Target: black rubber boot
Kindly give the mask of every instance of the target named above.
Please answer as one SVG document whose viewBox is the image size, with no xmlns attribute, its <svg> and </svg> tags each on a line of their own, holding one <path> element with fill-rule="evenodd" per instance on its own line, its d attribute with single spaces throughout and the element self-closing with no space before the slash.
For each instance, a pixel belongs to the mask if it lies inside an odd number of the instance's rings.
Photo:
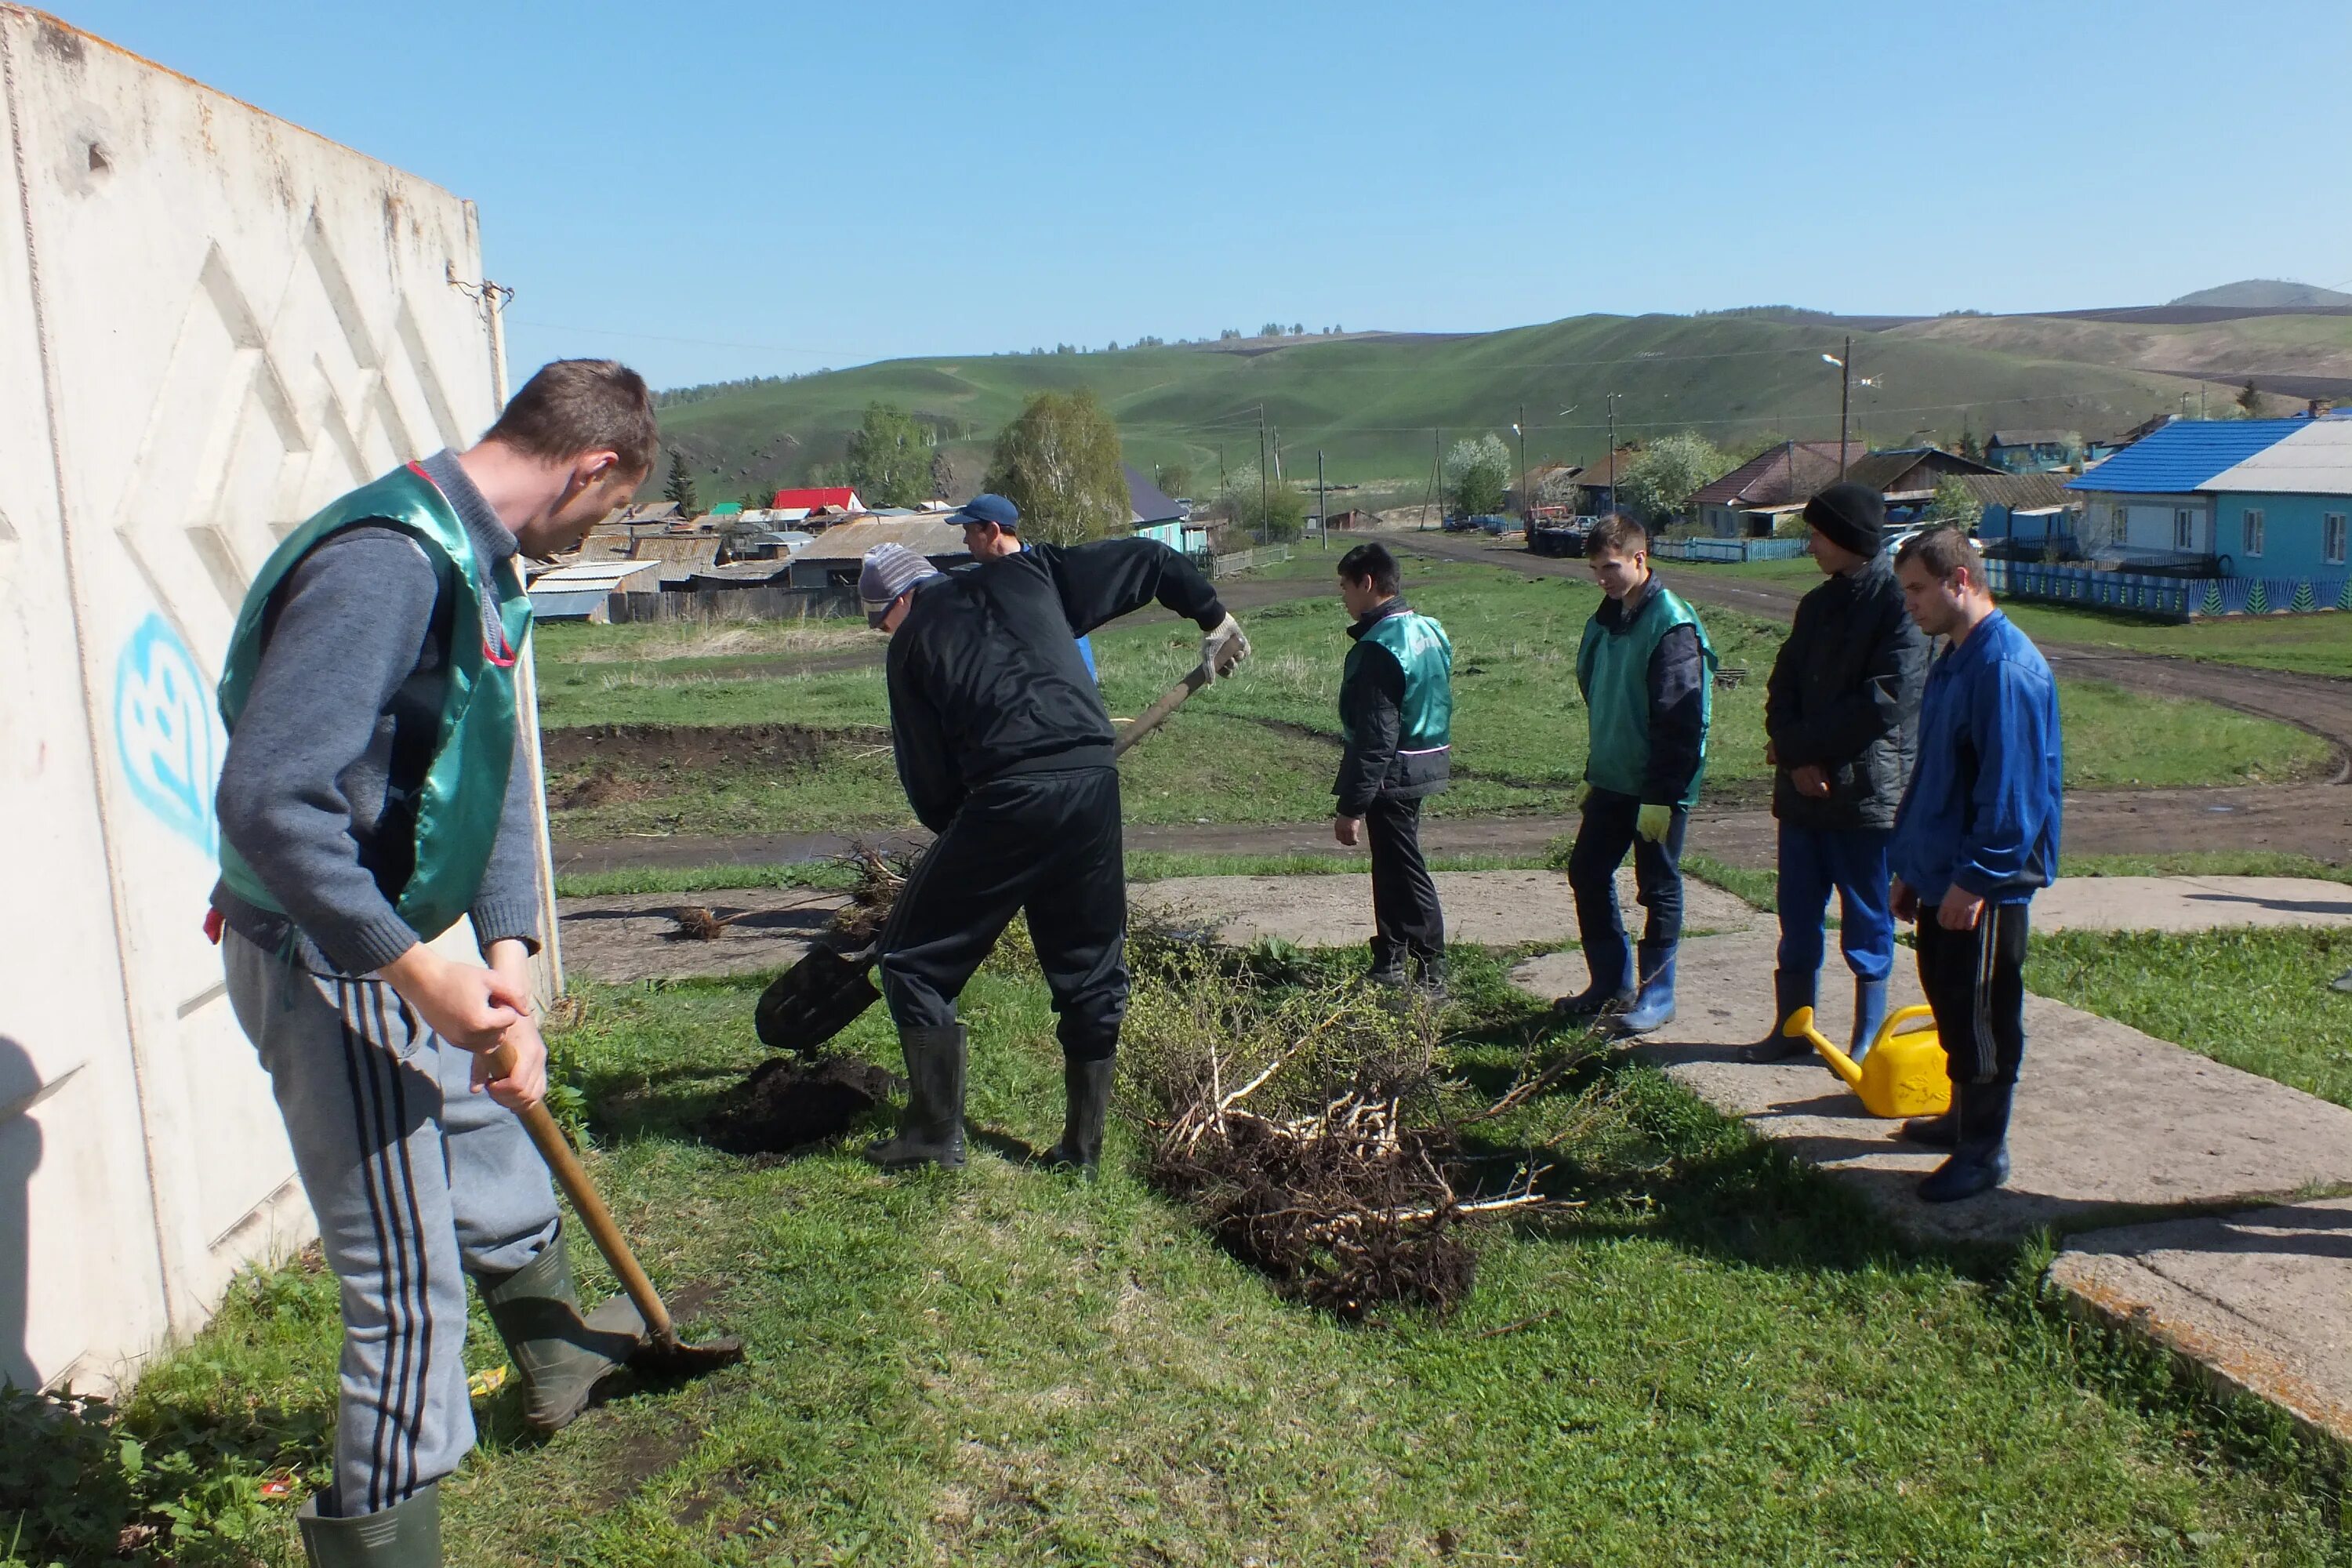
<svg viewBox="0 0 2352 1568">
<path fill-rule="evenodd" d="M 1918 1196 L 1927 1203 L 1944 1203 L 1963 1200 L 2000 1186 L 2011 1170 L 2005 1140 L 2013 1092 L 2013 1084 L 1956 1086 L 1958 1140 L 1949 1159 L 1919 1184 Z"/>
<path fill-rule="evenodd" d="M 1421 958 L 1418 963 L 1417 992 L 1423 999 L 1433 1004 L 1444 1003 L 1447 998 L 1446 961 L 1441 953 Z"/>
<path fill-rule="evenodd" d="M 1622 934 L 1605 934 L 1581 942 L 1591 977 L 1586 990 L 1574 995 L 1559 998 L 1553 1003 L 1554 1016 L 1562 1020 L 1587 1021 L 1607 1011 L 1630 1007 L 1634 1000 L 1635 984 L 1631 946 Z"/>
<path fill-rule="evenodd" d="M 486 1308 L 523 1382 L 524 1420 L 537 1432 L 551 1435 L 584 1411 L 596 1384 L 625 1363 L 646 1331 L 641 1317 L 626 1297 L 615 1297 L 583 1314 L 577 1297 L 563 1232 L 560 1232 L 524 1268 L 502 1276 L 478 1275 L 476 1279 Z"/>
<path fill-rule="evenodd" d="M 1375 949 L 1372 962 L 1365 975 L 1366 984 L 1391 989 L 1402 989 L 1409 983 L 1402 951 L 1396 951 L 1383 953 Z"/>
<path fill-rule="evenodd" d="M 1114 1083 L 1116 1056 L 1089 1059 L 1065 1058 L 1066 1126 L 1061 1141 L 1045 1153 L 1045 1160 L 1049 1166 L 1075 1169 L 1090 1177 L 1097 1172 L 1108 1103 Z"/>
<path fill-rule="evenodd" d="M 1903 1124 L 1898 1135 L 1904 1141 L 1932 1148 L 1949 1150 L 1957 1145 L 1958 1134 L 1955 1111 L 1948 1110 L 1936 1116 L 1912 1119 Z"/>
<path fill-rule="evenodd" d="M 887 1171 L 929 1164 L 960 1170 L 965 1159 L 963 1126 L 966 1040 L 964 1026 L 956 1025 L 900 1029 L 900 1040 L 909 1084 L 908 1101 L 895 1136 L 873 1144 L 865 1152 L 866 1160 Z"/>
<path fill-rule="evenodd" d="M 425 1487 L 392 1508 L 347 1519 L 320 1517 L 315 1496 L 300 1504 L 296 1518 L 306 1561 L 313 1568 L 440 1568 L 443 1560 L 436 1482 Z"/>
<path fill-rule="evenodd" d="M 1748 1064 L 1763 1064 L 1780 1061 L 1811 1051 L 1810 1042 L 1784 1035 L 1781 1028 L 1798 1009 L 1817 1005 L 1817 975 L 1801 975 L 1776 969 L 1774 976 L 1775 1008 L 1774 1022 L 1763 1039 L 1738 1050 L 1738 1059 Z"/>
</svg>

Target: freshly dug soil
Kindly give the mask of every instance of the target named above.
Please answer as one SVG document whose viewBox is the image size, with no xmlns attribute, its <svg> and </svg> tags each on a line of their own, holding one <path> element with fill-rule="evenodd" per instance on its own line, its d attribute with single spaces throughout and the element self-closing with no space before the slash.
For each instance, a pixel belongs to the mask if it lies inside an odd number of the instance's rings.
<svg viewBox="0 0 2352 1568">
<path fill-rule="evenodd" d="M 813 1059 L 779 1056 L 759 1065 L 729 1094 L 706 1124 L 705 1133 L 715 1146 L 740 1154 L 785 1153 L 826 1142 L 841 1135 L 869 1111 L 903 1090 L 903 1080 L 874 1063 L 850 1057 L 824 1057 Z"/>
</svg>

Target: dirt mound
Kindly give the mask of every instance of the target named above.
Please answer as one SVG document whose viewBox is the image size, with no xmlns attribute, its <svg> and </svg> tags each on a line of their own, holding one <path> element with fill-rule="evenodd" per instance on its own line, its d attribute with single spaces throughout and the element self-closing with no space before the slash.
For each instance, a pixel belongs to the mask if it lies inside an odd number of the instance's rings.
<svg viewBox="0 0 2352 1568">
<path fill-rule="evenodd" d="M 759 1065 L 729 1094 L 706 1123 L 705 1133 L 717 1147 L 740 1154 L 784 1153 L 837 1138 L 868 1112 L 904 1089 L 903 1080 L 876 1064 L 852 1057 L 827 1057 L 812 1059 L 779 1056 Z"/>
<path fill-rule="evenodd" d="M 786 723 L 732 726 L 616 724 L 552 728 L 541 731 L 542 759 L 549 769 L 603 768 L 639 772 L 654 770 L 748 768 L 798 770 L 821 765 L 845 746 L 888 744 L 888 731 L 879 727 L 825 729 Z"/>
</svg>

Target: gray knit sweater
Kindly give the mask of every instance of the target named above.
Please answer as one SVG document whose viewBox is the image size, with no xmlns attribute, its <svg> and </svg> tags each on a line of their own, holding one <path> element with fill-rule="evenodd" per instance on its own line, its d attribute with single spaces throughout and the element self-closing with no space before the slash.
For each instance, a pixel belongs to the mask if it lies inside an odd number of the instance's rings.
<svg viewBox="0 0 2352 1568">
<path fill-rule="evenodd" d="M 228 925 L 268 951 L 284 951 L 312 968 L 358 975 L 381 968 L 419 940 L 393 906 L 410 868 L 415 818 L 407 803 L 431 759 L 452 637 L 497 624 L 494 600 L 463 606 L 446 602 L 438 574 L 415 540 L 394 528 L 360 525 L 340 531 L 313 548 L 281 582 L 265 622 L 263 649 L 247 702 L 231 734 L 215 801 L 221 832 L 288 913 L 262 910 L 217 885 L 212 898 Z M 481 943 L 519 937 L 537 949 L 539 926 L 529 765 L 519 733 L 498 838 L 469 915 Z M 514 556 L 518 542 L 446 449 L 421 465 L 452 502 L 485 565 Z"/>
</svg>

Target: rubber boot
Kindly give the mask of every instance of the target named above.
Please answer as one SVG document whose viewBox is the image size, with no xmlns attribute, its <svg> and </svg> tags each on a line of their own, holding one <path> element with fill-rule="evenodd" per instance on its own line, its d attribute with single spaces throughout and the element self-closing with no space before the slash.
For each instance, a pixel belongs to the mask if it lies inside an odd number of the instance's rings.
<svg viewBox="0 0 2352 1568">
<path fill-rule="evenodd" d="M 1748 1064 L 1764 1064 L 1780 1061 L 1811 1051 L 1810 1043 L 1802 1038 L 1791 1038 L 1781 1032 L 1785 1023 L 1798 1009 L 1815 1006 L 1817 976 L 1776 970 L 1774 976 L 1775 1010 L 1773 1026 L 1763 1039 L 1739 1049 L 1737 1059 Z"/>
<path fill-rule="evenodd" d="M 1402 990 L 1409 983 L 1402 949 L 1384 952 L 1375 945 L 1372 962 L 1365 975 L 1367 984 L 1386 988 Z"/>
<path fill-rule="evenodd" d="M 1089 1059 L 1065 1058 L 1066 1126 L 1060 1142 L 1046 1152 L 1045 1160 L 1049 1166 L 1073 1168 L 1090 1178 L 1097 1172 L 1108 1108 L 1115 1079 L 1115 1055 Z"/>
<path fill-rule="evenodd" d="M 958 1170 L 964 1164 L 963 1110 L 965 1088 L 966 1033 L 961 1024 L 900 1029 L 900 1041 L 909 1085 L 908 1100 L 895 1137 L 876 1142 L 866 1151 L 866 1159 L 885 1170 L 897 1170 L 929 1163 Z"/>
<path fill-rule="evenodd" d="M 1917 1196 L 1928 1203 L 1953 1203 L 1997 1188 L 2008 1178 L 2010 1164 L 2005 1140 L 2013 1091 L 2013 1084 L 1956 1086 L 1958 1140 L 1947 1162 L 1920 1184 Z"/>
<path fill-rule="evenodd" d="M 1446 964 L 1444 954 L 1423 956 L 1418 962 L 1417 993 L 1422 999 L 1433 1005 L 1443 1003 L 1447 999 Z"/>
<path fill-rule="evenodd" d="M 563 1232 L 560 1232 L 524 1268 L 501 1276 L 478 1276 L 477 1281 L 485 1306 L 522 1380 L 525 1422 L 536 1432 L 550 1435 L 572 1422 L 586 1408 L 596 1384 L 625 1363 L 645 1336 L 644 1321 L 625 1296 L 613 1298 L 583 1315 L 577 1297 Z"/>
<path fill-rule="evenodd" d="M 436 1482 L 425 1487 L 389 1509 L 354 1517 L 330 1518 L 318 1515 L 316 1496 L 302 1502 L 295 1516 L 306 1560 L 311 1568 L 440 1568 L 443 1561 Z"/>
<path fill-rule="evenodd" d="M 1857 978 L 1855 982 L 1855 1000 L 1853 1030 L 1847 1053 L 1851 1060 L 1858 1065 L 1864 1060 L 1875 1042 L 1887 1013 L 1888 983 L 1885 979 L 1871 980 Z"/>
<path fill-rule="evenodd" d="M 1621 1037 L 1630 1037 L 1655 1030 L 1675 1017 L 1675 946 L 1643 943 L 1639 951 L 1642 982 L 1632 1006 L 1614 1020 L 1614 1032 Z"/>
<path fill-rule="evenodd" d="M 1905 1141 L 1928 1147 L 1948 1150 L 1956 1147 L 1958 1136 L 1956 1111 L 1948 1110 L 1937 1116 L 1911 1119 L 1904 1123 L 1897 1135 Z"/>
<path fill-rule="evenodd" d="M 1612 1008 L 1631 1006 L 1636 994 L 1632 950 L 1622 933 L 1611 933 L 1585 940 L 1581 945 L 1592 978 L 1584 992 L 1555 1000 L 1552 1010 L 1558 1018 L 1576 1020 L 1590 1019 Z"/>
</svg>

